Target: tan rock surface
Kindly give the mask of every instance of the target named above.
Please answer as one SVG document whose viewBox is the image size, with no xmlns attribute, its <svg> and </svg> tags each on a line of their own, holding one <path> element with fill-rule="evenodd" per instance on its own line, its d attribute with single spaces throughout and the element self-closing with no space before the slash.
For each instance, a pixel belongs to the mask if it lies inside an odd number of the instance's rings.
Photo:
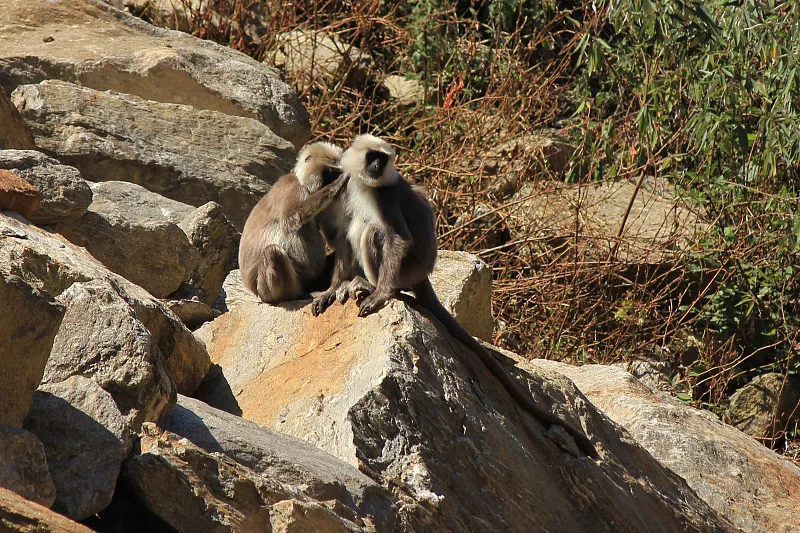
<svg viewBox="0 0 800 533">
<path fill-rule="evenodd" d="M 537 403 L 583 428 L 598 446 L 604 459 L 598 461 L 574 456 L 565 433 L 528 419 L 521 420 L 516 406 L 471 353 L 406 304 L 396 300 L 376 314 L 360 319 L 354 304 L 332 306 L 320 317 L 312 317 L 309 304 L 295 302 L 274 306 L 244 303 L 195 332 L 206 342 L 213 361 L 222 367 L 215 383 L 206 383 L 198 394 L 206 401 L 240 409 L 243 417 L 308 441 L 377 478 L 404 502 L 397 517 L 402 531 L 433 531 L 442 530 L 598 532 L 685 531 L 733 531 L 732 525 L 720 518 L 686 486 L 685 482 L 655 461 L 622 430 L 589 405 L 568 380 L 554 372 L 528 374 L 509 368 L 524 387 L 528 385 Z"/>
<path fill-rule="evenodd" d="M 14 172 L 6 170 L 0 169 L 0 211 L 8 210 L 15 211 L 24 217 L 29 218 L 38 211 L 41 201 L 41 195 L 38 189 L 24 180 Z"/>
<path fill-rule="evenodd" d="M 685 479 L 691 488 L 713 508 L 743 530 L 752 533 L 775 532 L 800 533 L 800 469 L 738 430 L 721 422 L 710 414 L 687 406 L 665 393 L 655 392 L 642 384 L 622 369 L 598 365 L 572 366 L 554 362 L 537 360 L 526 367 L 551 369 L 569 377 L 588 398 L 609 417 L 624 428 L 660 462 Z"/>
<path fill-rule="evenodd" d="M 299 148 L 309 137 L 308 116 L 293 90 L 280 80 L 279 72 L 231 49 L 178 32 L 157 28 L 111 7 L 101 0 L 61 0 L 44 3 L 38 0 L 4 0 L 0 16 L 0 86 L 9 94 L 19 85 L 39 82 L 46 79 L 61 79 L 99 90 L 112 90 L 159 102 L 185 104 L 198 109 L 257 119 Z"/>
</svg>

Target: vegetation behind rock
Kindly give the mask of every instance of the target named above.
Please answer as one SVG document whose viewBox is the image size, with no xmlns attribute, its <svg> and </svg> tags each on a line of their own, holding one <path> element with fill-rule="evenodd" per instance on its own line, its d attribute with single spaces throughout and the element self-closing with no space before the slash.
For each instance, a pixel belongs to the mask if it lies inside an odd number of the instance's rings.
<svg viewBox="0 0 800 533">
<path fill-rule="evenodd" d="M 652 0 L 529 2 L 494 0 L 452 3 L 436 0 L 397 3 L 363 0 L 350 2 L 186 1 L 183 11 L 166 10 L 153 0 L 128 7 L 143 18 L 224 43 L 283 69 L 310 113 L 313 137 L 344 142 L 365 131 L 387 137 L 400 149 L 399 170 L 428 188 L 436 211 L 440 247 L 475 252 L 494 267 L 495 342 L 531 356 L 576 362 L 613 363 L 645 358 L 668 363 L 670 386 L 682 400 L 724 416 L 728 396 L 756 376 L 773 371 L 791 380 L 800 367 L 798 162 L 800 158 L 800 114 L 797 110 L 799 6 L 786 2 L 656 2 Z M 775 447 L 789 449 L 798 437 L 797 425 L 784 421 L 764 434 Z M 686 224 L 684 215 L 647 219 L 666 204 L 669 212 L 688 213 L 696 223 Z M 531 209 L 529 200 L 551 195 L 550 209 Z M 602 209 L 611 204 L 622 206 L 613 216 L 603 216 Z"/>
</svg>

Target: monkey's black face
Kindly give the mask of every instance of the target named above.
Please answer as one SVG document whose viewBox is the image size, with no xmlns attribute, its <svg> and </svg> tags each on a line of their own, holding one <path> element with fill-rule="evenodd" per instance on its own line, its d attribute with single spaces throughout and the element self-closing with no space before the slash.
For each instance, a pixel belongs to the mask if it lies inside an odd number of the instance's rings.
<svg viewBox="0 0 800 533">
<path fill-rule="evenodd" d="M 325 167 L 322 173 L 323 186 L 328 185 L 337 179 L 342 173 L 340 169 L 328 167 Z"/>
<path fill-rule="evenodd" d="M 366 163 L 365 171 L 368 176 L 373 179 L 377 179 L 380 178 L 389 159 L 389 155 L 381 151 L 368 151 L 365 157 L 365 165 Z"/>
</svg>

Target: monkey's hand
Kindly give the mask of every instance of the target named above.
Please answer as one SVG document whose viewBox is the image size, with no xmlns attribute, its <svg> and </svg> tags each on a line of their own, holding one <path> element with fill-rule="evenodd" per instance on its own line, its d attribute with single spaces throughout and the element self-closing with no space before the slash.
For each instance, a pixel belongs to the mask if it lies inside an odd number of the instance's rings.
<svg viewBox="0 0 800 533">
<path fill-rule="evenodd" d="M 340 288 L 337 292 L 337 298 L 341 303 L 345 303 L 349 298 L 355 301 L 359 302 L 374 292 L 375 288 L 369 281 L 360 276 L 357 276 L 345 286 Z"/>
<path fill-rule="evenodd" d="M 338 197 L 342 192 L 350 177 L 349 173 L 342 173 L 338 178 L 324 188 L 330 190 L 330 197 L 334 199 Z"/>
<path fill-rule="evenodd" d="M 364 317 L 382 308 L 387 302 L 389 297 L 380 293 L 375 291 L 364 299 L 359 305 L 359 310 L 358 317 Z"/>
<path fill-rule="evenodd" d="M 336 294 L 336 288 L 330 288 L 321 294 L 315 297 L 312 302 L 312 313 L 315 317 L 320 315 L 334 302 Z"/>
</svg>

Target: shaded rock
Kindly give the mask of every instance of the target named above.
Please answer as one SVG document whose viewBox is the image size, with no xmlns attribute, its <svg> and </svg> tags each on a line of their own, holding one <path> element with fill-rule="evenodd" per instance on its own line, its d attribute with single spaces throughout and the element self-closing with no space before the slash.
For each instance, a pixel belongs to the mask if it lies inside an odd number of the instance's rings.
<svg viewBox="0 0 800 533">
<path fill-rule="evenodd" d="M 328 32 L 300 29 L 283 33 L 276 36 L 277 49 L 273 59 L 274 64 L 295 77 L 304 76 L 310 80 L 339 78 L 344 77 L 346 86 L 359 88 L 364 85 L 373 62 L 370 55 L 356 47 L 344 42 L 337 36 Z"/>
<path fill-rule="evenodd" d="M 575 243 L 576 213 L 580 213 L 579 250 L 586 259 L 606 261 L 617 240 L 617 235 L 629 203 L 636 190 L 635 184 L 625 181 L 578 186 L 556 182 L 526 185 L 516 195 L 514 205 L 507 213 L 517 224 L 516 231 L 520 234 L 532 234 L 552 248 L 558 249 L 567 242 Z M 674 197 L 662 186 L 641 188 L 636 194 L 622 234 L 616 257 L 620 262 L 654 264 L 666 262 L 675 251 L 685 249 L 693 240 L 696 233 L 704 230 L 705 225 L 691 209 L 680 198 Z"/>
<path fill-rule="evenodd" d="M 0 211 L 7 210 L 15 211 L 24 217 L 29 219 L 39 210 L 41 199 L 41 195 L 38 189 L 21 178 L 16 173 L 0 169 Z"/>
<path fill-rule="evenodd" d="M 302 496 L 276 479 L 260 475 L 220 453 L 209 453 L 187 441 L 167 432 L 161 432 L 156 426 L 147 424 L 143 428 L 139 453 L 126 462 L 124 473 L 125 482 L 147 507 L 180 532 L 201 532 L 275 531 L 272 519 L 277 518 L 277 525 L 286 522 L 286 504 L 280 505 L 276 514 L 272 509 L 275 505 L 288 500 L 297 500 L 314 512 L 314 518 L 306 523 L 325 524 L 326 530 L 308 529 L 304 531 L 375 531 L 363 524 L 339 515 L 333 510 Z"/>
<path fill-rule="evenodd" d="M 208 452 L 222 452 L 240 464 L 268 478 L 280 480 L 284 485 L 290 485 L 299 493 L 316 500 L 334 500 L 386 531 L 396 510 L 385 490 L 355 468 L 305 442 L 211 407 L 196 399 L 180 396 L 177 405 L 161 424 L 163 429 L 187 439 Z"/>
<path fill-rule="evenodd" d="M 667 394 L 653 391 L 619 368 L 599 365 L 572 366 L 554 362 L 537 360 L 523 365 L 554 370 L 570 378 L 592 402 L 614 421 L 621 425 L 661 463 L 685 479 L 691 488 L 714 509 L 744 531 L 755 533 L 770 531 L 792 533 L 800 532 L 800 523 L 797 519 L 800 508 L 800 468 L 785 460 L 753 439 L 732 427 L 722 423 L 709 413 L 691 408 Z"/>
<path fill-rule="evenodd" d="M 29 150 L 0 150 L 0 168 L 11 170 L 27 182 L 36 187 L 41 195 L 41 205 L 35 213 L 25 217 L 37 225 L 54 224 L 79 217 L 85 212 L 92 201 L 92 192 L 89 185 L 82 177 L 76 168 L 61 164 L 56 160 L 40 152 Z"/>
<path fill-rule="evenodd" d="M 439 299 L 470 334 L 486 341 L 491 341 L 494 325 L 491 310 L 492 282 L 492 269 L 477 256 L 463 252 L 455 252 L 440 250 L 434 271 L 430 277 L 433 286 Z"/>
<path fill-rule="evenodd" d="M 103 92 L 55 80 L 48 80 L 36 85 L 19 86 L 11 97 L 32 129 L 39 145 L 62 161 L 78 168 L 86 179 L 93 181 L 131 181 L 174 200 L 197 206 L 212 200 L 220 204 L 228 217 L 238 227 L 242 227 L 249 212 L 274 181 L 293 166 L 295 153 L 293 146 L 256 120 L 228 115 L 215 111 L 201 110 L 185 105 L 159 103 L 124 94 Z"/>
<path fill-rule="evenodd" d="M 221 312 L 209 305 L 198 300 L 193 300 L 182 299 L 178 300 L 165 300 L 164 302 L 169 308 L 189 329 L 193 330 L 199 327 L 203 324 L 212 320 L 219 316 Z"/>
<path fill-rule="evenodd" d="M 202 295 L 201 300 L 209 304 L 213 302 L 219 294 L 228 273 L 238 265 L 238 248 L 241 235 L 237 229 L 229 222 L 220 205 L 214 202 L 210 202 L 197 209 L 180 223 L 180 227 L 186 234 L 191 244 L 198 250 L 200 257 L 199 263 L 189 278 L 189 284 L 198 289 Z"/>
<path fill-rule="evenodd" d="M 52 479 L 48 470 L 45 453 L 42 443 L 31 433 L 22 429 L 6 426 L 0 426 L 0 487 L 10 490 L 24 498 L 45 506 L 50 507 L 55 500 L 56 494 Z"/>
<path fill-rule="evenodd" d="M 100 279 L 87 282 L 76 282 L 57 297 L 66 308 L 66 314 L 54 342 L 52 352 L 46 366 L 42 382 L 46 384 L 57 383 L 75 375 L 91 378 L 113 397 L 118 408 L 126 419 L 126 426 L 134 434 L 144 421 L 157 422 L 171 409 L 176 397 L 174 386 L 164 367 L 163 356 L 154 338 L 139 320 L 132 308 L 109 281 Z"/>
<path fill-rule="evenodd" d="M 214 302 L 213 307 L 221 312 L 225 312 L 236 308 L 246 302 L 254 304 L 260 303 L 259 297 L 249 290 L 244 286 L 241 277 L 240 269 L 235 269 L 230 272 L 223 283 L 223 287 L 218 297 Z"/>
<path fill-rule="evenodd" d="M 39 504 L 24 498 L 6 489 L 0 487 L 0 524 L 4 533 L 93 533 L 90 529 L 67 518 Z"/>
<path fill-rule="evenodd" d="M 307 112 L 292 89 L 281 80 L 279 72 L 241 53 L 209 41 L 200 40 L 183 33 L 156 28 L 130 15 L 114 9 L 101 0 L 82 0 L 44 4 L 37 0 L 5 0 L 0 15 L 0 27 L 5 28 L 0 37 L 0 85 L 10 94 L 17 86 L 56 78 L 99 90 L 114 90 L 157 102 L 185 104 L 194 108 L 256 119 L 298 148 L 309 139 L 309 125 Z M 53 36 L 52 42 L 43 42 L 42 35 Z"/>
<path fill-rule="evenodd" d="M 21 426 L 30 406 L 31 396 L 40 383 L 54 340 L 65 311 L 64 307 L 56 302 L 46 291 L 42 291 L 26 272 L 13 270 L 14 264 L 0 261 L 0 399 L 0 424 L 17 427 Z M 26 234 L 13 227 L 0 225 L 0 258 L 8 250 L 26 239 Z M 0 219 L 9 218 L 0 213 Z"/>
<path fill-rule="evenodd" d="M 215 391 L 211 385 L 199 399 L 212 402 L 234 398 L 244 418 L 302 438 L 368 473 L 404 501 L 398 512 L 399 529 L 418 531 L 631 531 L 733 531 L 733 527 L 702 502 L 680 478 L 656 462 L 624 432 L 589 404 L 566 378 L 554 372 L 530 374 L 509 368 L 517 380 L 531 391 L 536 403 L 583 428 L 597 445 L 603 460 L 596 461 L 567 452 L 569 437 L 556 427 L 549 429 L 520 414 L 516 405 L 471 353 L 402 301 L 393 300 L 384 310 L 361 319 L 354 304 L 332 306 L 320 317 L 312 317 L 310 307 L 293 301 L 279 306 L 243 304 L 195 332 L 205 341 L 213 360 L 223 370 Z"/>
<path fill-rule="evenodd" d="M 105 280 L 115 287 L 119 295 L 128 303 L 155 340 L 165 360 L 165 369 L 175 383 L 177 392 L 190 393 L 199 385 L 211 365 L 204 347 L 168 308 L 142 288 L 111 272 L 84 250 L 77 247 L 58 234 L 50 233 L 23 220 L 0 213 L 0 277 L 25 279 L 35 290 L 51 297 L 57 297 L 76 281 Z M 13 313 L 3 314 L 19 320 L 19 328 L 26 327 L 36 322 L 58 330 L 58 321 L 54 319 L 34 322 L 21 315 L 18 309 L 26 309 L 20 302 Z M 26 330 L 5 329 L 16 322 L 0 321 L 0 338 L 6 334 L 12 335 L 18 345 Z M 19 372 L 20 365 L 15 364 L 12 372 L 1 375 L 12 375 Z M 17 375 L 14 386 L 19 386 L 24 380 Z M 30 380 L 38 386 L 41 374 Z M 4 341 L 0 346 L 0 350 L 10 345 Z M 4 356 L 0 362 L 13 361 Z M 46 344 L 48 354 L 52 344 Z M 42 357 L 43 370 L 46 355 Z M 3 305 L 9 299 L 3 298 Z"/>
<path fill-rule="evenodd" d="M 75 220 L 57 226 L 56 230 L 75 244 L 85 248 L 109 269 L 145 289 L 156 297 L 165 298 L 179 288 L 199 262 L 199 255 L 196 249 L 190 244 L 186 235 L 176 224 L 153 212 L 151 197 L 158 196 L 137 185 L 121 182 L 107 182 L 92 184 L 93 200 L 86 214 Z"/>
<path fill-rule="evenodd" d="M 4 124 L 0 131 L 0 150 L 9 149 L 35 150 L 36 148 L 33 136 L 16 108 L 9 99 L 5 91 L 0 88 L 0 124 Z"/>
<path fill-rule="evenodd" d="M 44 385 L 36 392 L 24 427 L 38 437 L 44 445 L 48 464 L 56 489 L 56 501 L 52 508 L 74 519 L 80 520 L 101 511 L 110 503 L 123 460 L 130 449 L 131 435 L 127 429 L 124 418 L 117 408 L 112 397 L 92 380 L 78 376 L 74 376 L 57 384 Z"/>
<path fill-rule="evenodd" d="M 753 437 L 769 439 L 773 439 L 782 437 L 786 428 L 795 421 L 800 420 L 800 380 L 796 378 L 777 373 L 768 373 L 756 376 L 746 385 L 734 393 L 730 398 L 730 404 L 727 410 L 727 416 L 730 420 L 731 425 Z"/>
</svg>

